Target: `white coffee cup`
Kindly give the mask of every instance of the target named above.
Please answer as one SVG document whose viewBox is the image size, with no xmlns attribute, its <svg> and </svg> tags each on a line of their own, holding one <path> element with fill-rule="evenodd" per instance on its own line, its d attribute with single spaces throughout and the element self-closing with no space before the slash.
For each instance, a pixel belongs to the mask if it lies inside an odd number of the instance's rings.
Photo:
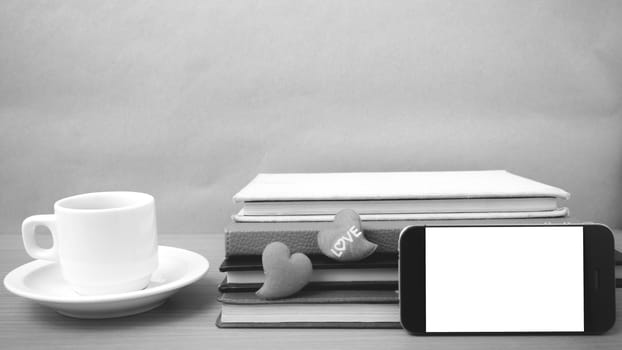
<svg viewBox="0 0 622 350">
<path fill-rule="evenodd" d="M 158 248 L 156 219 L 154 198 L 150 195 L 136 192 L 99 192 L 76 195 L 59 200 L 54 205 L 54 215 L 37 215 L 26 218 L 22 225 L 22 236 L 26 251 L 33 258 L 59 262 L 63 277 L 76 292 L 82 295 L 96 295 L 134 291 L 145 288 L 158 264 Z M 51 248 L 43 248 L 38 245 L 35 238 L 35 228 L 40 225 L 49 227 L 54 242 Z"/>
</svg>

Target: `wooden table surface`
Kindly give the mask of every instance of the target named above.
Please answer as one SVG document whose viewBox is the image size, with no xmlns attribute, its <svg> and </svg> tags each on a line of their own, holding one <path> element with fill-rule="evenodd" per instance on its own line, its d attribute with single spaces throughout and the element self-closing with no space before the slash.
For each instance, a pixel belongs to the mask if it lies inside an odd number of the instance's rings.
<svg viewBox="0 0 622 350">
<path fill-rule="evenodd" d="M 208 273 L 198 282 L 181 290 L 160 307 L 143 314 L 123 318 L 103 320 L 81 320 L 65 317 L 35 303 L 12 295 L 2 287 L 0 293 L 0 349 L 96 348 L 201 349 L 293 349 L 315 348 L 320 349 L 345 348 L 374 349 L 417 349 L 438 348 L 442 349 L 465 348 L 491 349 L 534 348 L 559 349 L 622 349 L 622 321 L 618 322 L 611 331 L 603 335 L 595 336 L 445 336 L 422 337 L 412 336 L 402 330 L 294 329 L 218 329 L 214 324 L 221 308 L 217 300 L 217 285 L 224 276 L 217 270 L 224 253 L 223 234 L 166 235 L 160 234 L 160 244 L 179 247 L 195 251 L 207 257 L 211 265 Z M 21 236 L 14 234 L 0 235 L 0 272 L 3 276 L 13 269 L 31 260 L 22 248 Z M 617 319 L 622 317 L 622 289 L 617 289 Z M 622 249 L 622 230 L 616 232 L 616 248 Z"/>
</svg>

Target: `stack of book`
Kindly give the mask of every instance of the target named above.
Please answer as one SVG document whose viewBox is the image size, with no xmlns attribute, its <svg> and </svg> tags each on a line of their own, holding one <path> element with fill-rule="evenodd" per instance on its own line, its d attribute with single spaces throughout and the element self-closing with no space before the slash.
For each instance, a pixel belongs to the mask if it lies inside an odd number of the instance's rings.
<svg viewBox="0 0 622 350">
<path fill-rule="evenodd" d="M 225 259 L 220 268 L 227 275 L 220 285 L 222 309 L 217 325 L 221 327 L 355 327 L 400 328 L 397 290 L 397 250 L 399 234 L 407 226 L 424 225 L 538 224 L 564 222 L 569 210 L 559 203 L 570 196 L 563 190 L 503 171 L 464 171 L 456 172 L 342 173 L 291 174 L 260 174 L 233 197 L 244 205 L 225 229 Z M 260 259 L 265 246 L 276 241 L 286 244 L 292 253 L 299 252 L 309 255 L 313 265 L 311 281 L 302 291 L 291 297 L 278 300 L 261 300 L 255 294 L 265 280 Z M 335 214 L 345 208 L 353 209 L 361 215 L 363 232 L 368 240 L 379 245 L 374 254 L 358 262 L 339 262 L 322 255 L 317 243 L 317 232 L 330 226 Z"/>
</svg>

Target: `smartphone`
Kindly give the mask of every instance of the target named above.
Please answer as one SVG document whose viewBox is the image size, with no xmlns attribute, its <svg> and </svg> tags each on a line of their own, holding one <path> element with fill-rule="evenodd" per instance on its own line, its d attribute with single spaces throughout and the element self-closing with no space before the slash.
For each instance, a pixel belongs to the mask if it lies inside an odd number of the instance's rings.
<svg viewBox="0 0 622 350">
<path fill-rule="evenodd" d="M 401 324 L 409 332 L 419 335 L 446 334 L 468 334 L 529 333 L 598 334 L 609 330 L 615 322 L 615 289 L 614 240 L 611 230 L 600 224 L 580 225 L 444 226 L 410 226 L 401 231 L 399 242 L 399 295 Z"/>
</svg>

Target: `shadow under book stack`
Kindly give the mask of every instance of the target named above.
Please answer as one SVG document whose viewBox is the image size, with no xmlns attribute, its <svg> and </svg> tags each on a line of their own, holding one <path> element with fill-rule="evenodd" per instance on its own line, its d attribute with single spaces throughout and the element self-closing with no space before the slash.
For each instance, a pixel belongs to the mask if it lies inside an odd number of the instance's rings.
<svg viewBox="0 0 622 350">
<path fill-rule="evenodd" d="M 315 327 L 362 328 L 399 328 L 398 271 L 398 242 L 401 231 L 408 226 L 551 224 L 567 222 L 568 209 L 557 202 L 570 196 L 566 191 L 503 171 L 463 171 L 457 172 L 343 173 L 303 174 L 260 174 L 233 197 L 244 206 L 233 218 L 233 222 L 225 228 L 225 259 L 219 268 L 227 275 L 219 287 L 222 310 L 217 322 L 218 327 Z M 301 291 L 290 297 L 276 300 L 262 300 L 254 294 L 263 284 L 262 252 L 270 242 L 283 242 L 293 253 L 300 252 L 308 255 L 314 267 L 310 283 Z M 340 262 L 323 255 L 317 243 L 318 232 L 331 226 L 335 214 L 346 207 L 360 214 L 364 236 L 378 246 L 372 255 L 359 261 Z"/>
</svg>

